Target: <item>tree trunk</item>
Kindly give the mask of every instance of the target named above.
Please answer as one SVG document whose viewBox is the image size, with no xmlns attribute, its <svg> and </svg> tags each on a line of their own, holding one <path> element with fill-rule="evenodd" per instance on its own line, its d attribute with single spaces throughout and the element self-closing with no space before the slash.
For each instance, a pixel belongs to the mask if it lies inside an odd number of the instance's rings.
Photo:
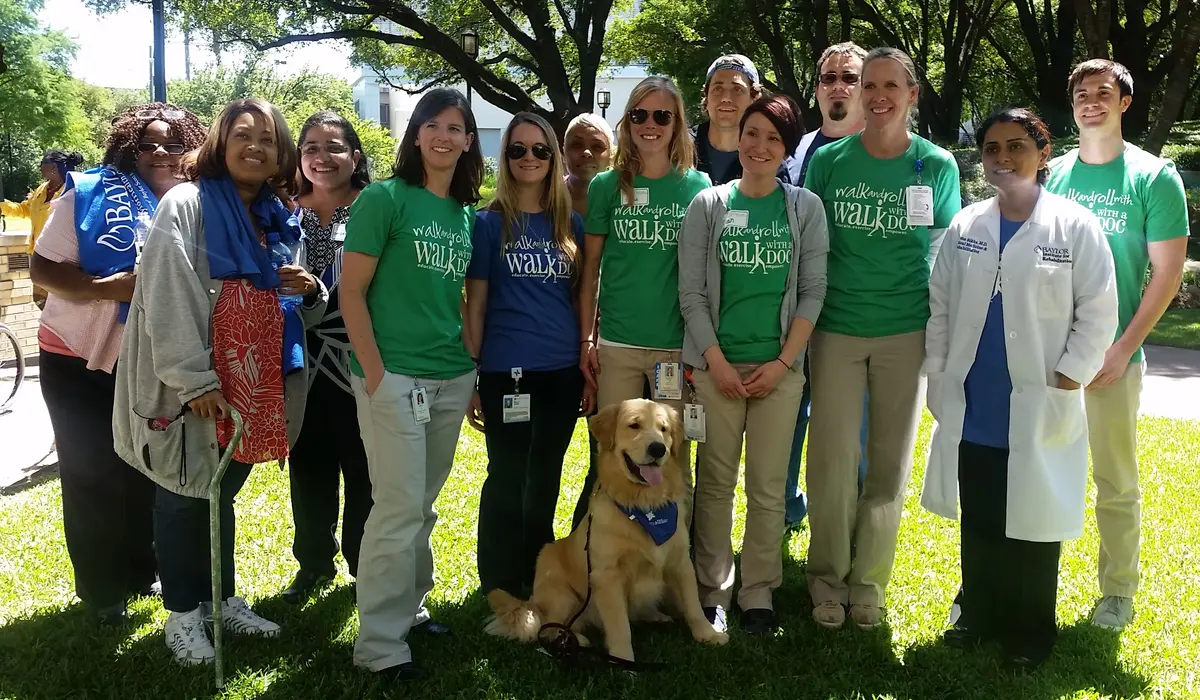
<svg viewBox="0 0 1200 700">
<path fill-rule="evenodd" d="M 1075 0 L 1076 7 L 1079 17 L 1079 27 L 1084 39 L 1087 58 L 1109 58 L 1109 41 L 1112 7 L 1112 0 L 1096 0 L 1095 8 L 1090 0 Z"/>
<path fill-rule="evenodd" d="M 1163 99 L 1158 111 L 1157 118 L 1144 143 L 1143 149 L 1157 156 L 1168 139 L 1172 127 L 1179 115 L 1189 95 L 1191 77 L 1195 70 L 1196 59 L 1200 48 L 1200 11 L 1192 9 L 1180 34 L 1180 41 L 1176 42 L 1173 47 L 1174 63 L 1168 76 Z"/>
</svg>

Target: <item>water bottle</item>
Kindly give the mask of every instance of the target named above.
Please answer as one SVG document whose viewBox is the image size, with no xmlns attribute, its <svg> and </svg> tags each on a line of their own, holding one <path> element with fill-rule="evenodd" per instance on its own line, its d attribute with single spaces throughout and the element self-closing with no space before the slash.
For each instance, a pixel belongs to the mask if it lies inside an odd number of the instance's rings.
<svg viewBox="0 0 1200 700">
<path fill-rule="evenodd" d="M 145 212 L 141 211 L 137 216 L 134 228 L 135 258 L 135 269 L 140 262 L 140 259 L 150 228 L 151 217 Z"/>
<path fill-rule="evenodd" d="M 277 233 L 271 232 L 267 236 L 267 240 L 268 244 L 267 251 L 269 259 L 274 269 L 278 270 L 281 266 L 293 264 L 291 252 L 287 245 L 283 243 Z M 291 302 L 300 303 L 303 298 L 299 295 L 286 295 L 280 294 L 281 301 L 286 303 Z"/>
</svg>

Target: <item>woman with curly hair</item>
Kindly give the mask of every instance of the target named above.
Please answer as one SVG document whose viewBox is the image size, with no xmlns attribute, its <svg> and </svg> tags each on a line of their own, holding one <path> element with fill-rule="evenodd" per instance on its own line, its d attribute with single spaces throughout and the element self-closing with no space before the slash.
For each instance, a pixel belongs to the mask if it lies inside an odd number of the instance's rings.
<svg viewBox="0 0 1200 700">
<path fill-rule="evenodd" d="M 179 180 L 176 173 L 183 153 L 200 145 L 204 132 L 196 115 L 171 105 L 157 103 L 130 108 L 114 120 L 102 166 L 85 173 L 66 173 L 64 193 L 52 203 L 52 210 L 35 247 L 30 271 L 33 282 L 49 291 L 39 330 L 41 386 L 58 445 L 66 541 L 74 569 L 77 596 L 105 623 L 123 623 L 128 597 L 152 592 L 156 579 L 156 562 L 152 545 L 153 484 L 128 466 L 114 451 L 112 433 L 116 365 L 122 341 L 123 319 L 134 289 L 138 232 L 148 223 L 160 200 Z"/>
</svg>

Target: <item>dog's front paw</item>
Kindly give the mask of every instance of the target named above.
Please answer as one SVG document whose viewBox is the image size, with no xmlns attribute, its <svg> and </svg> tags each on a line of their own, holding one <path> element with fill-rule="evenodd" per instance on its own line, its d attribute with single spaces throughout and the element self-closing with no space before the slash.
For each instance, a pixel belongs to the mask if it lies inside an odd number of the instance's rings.
<svg viewBox="0 0 1200 700">
<path fill-rule="evenodd" d="M 728 634 L 724 632 L 719 632 L 710 625 L 705 625 L 693 630 L 693 635 L 695 640 L 701 643 L 710 644 L 720 646 L 727 644 L 729 640 Z"/>
<path fill-rule="evenodd" d="M 673 619 L 668 615 L 659 610 L 655 609 L 645 614 L 641 617 L 642 621 L 654 624 L 673 623 Z"/>
</svg>

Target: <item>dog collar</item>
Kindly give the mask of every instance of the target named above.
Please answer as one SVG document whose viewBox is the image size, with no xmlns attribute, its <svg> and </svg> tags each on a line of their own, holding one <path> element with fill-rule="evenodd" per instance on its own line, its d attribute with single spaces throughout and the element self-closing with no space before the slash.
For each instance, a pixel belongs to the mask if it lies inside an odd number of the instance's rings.
<svg viewBox="0 0 1200 700">
<path fill-rule="evenodd" d="M 678 507 L 676 503 L 672 502 L 659 508 L 648 510 L 644 510 L 637 508 L 628 508 L 617 504 L 618 508 L 628 516 L 629 520 L 637 522 L 646 532 L 654 542 L 656 546 L 661 546 L 676 533 L 678 521 Z"/>
</svg>

